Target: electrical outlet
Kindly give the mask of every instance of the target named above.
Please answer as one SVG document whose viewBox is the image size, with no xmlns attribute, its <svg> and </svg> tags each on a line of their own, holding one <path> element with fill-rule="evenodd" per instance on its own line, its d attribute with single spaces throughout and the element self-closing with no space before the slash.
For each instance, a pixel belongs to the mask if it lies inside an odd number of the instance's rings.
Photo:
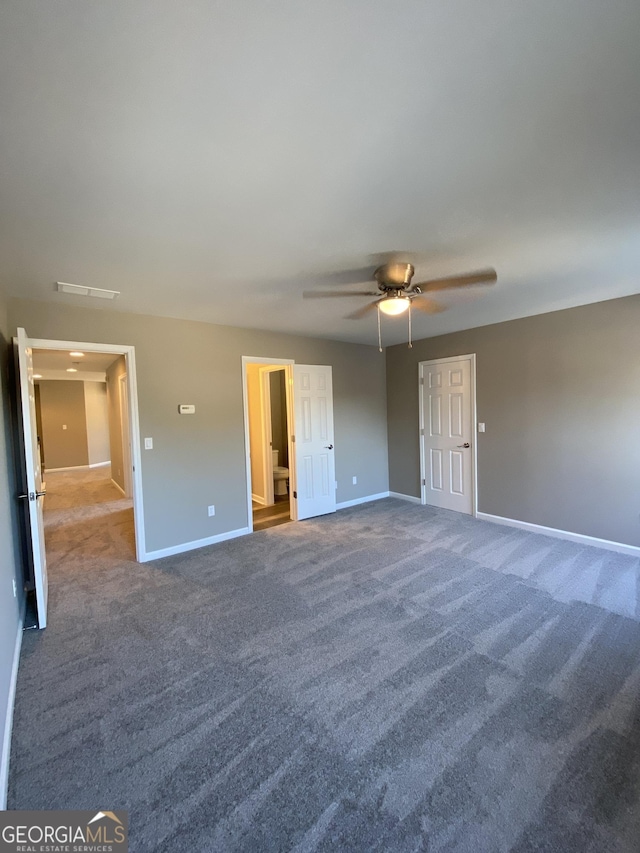
<svg viewBox="0 0 640 853">
<path fill-rule="evenodd" d="M 14 598 L 17 597 L 17 587 L 15 579 L 12 580 L 13 586 L 13 594 Z"/>
<path fill-rule="evenodd" d="M 215 516 L 215 505 L 212 505 L 208 506 L 208 516 L 210 517 Z"/>
<path fill-rule="evenodd" d="M 144 446 L 145 450 L 149 450 L 153 449 L 153 438 L 151 437 L 145 437 L 144 440 Z"/>
<path fill-rule="evenodd" d="M 355 485 L 357 484 L 357 476 L 353 476 L 352 479 L 352 484 Z"/>
</svg>

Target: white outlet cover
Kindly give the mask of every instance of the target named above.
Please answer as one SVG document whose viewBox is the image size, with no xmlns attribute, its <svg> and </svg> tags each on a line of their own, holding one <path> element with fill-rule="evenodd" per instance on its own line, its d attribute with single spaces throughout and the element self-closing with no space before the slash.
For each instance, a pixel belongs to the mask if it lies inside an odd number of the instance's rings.
<svg viewBox="0 0 640 853">
<path fill-rule="evenodd" d="M 149 450 L 153 449 L 153 438 L 151 437 L 145 437 L 144 442 L 144 446 L 145 450 Z"/>
<path fill-rule="evenodd" d="M 483 422 L 479 422 L 478 425 L 478 432 L 480 433 L 484 433 L 485 431 L 485 423 Z"/>
</svg>

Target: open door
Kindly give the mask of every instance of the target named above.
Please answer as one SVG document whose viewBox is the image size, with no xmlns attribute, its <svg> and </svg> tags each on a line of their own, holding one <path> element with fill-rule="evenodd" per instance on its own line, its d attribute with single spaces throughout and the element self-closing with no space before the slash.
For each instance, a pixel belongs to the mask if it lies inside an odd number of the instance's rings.
<svg viewBox="0 0 640 853">
<path fill-rule="evenodd" d="M 27 551 L 30 565 L 28 583 L 35 592 L 38 625 L 41 629 L 47 626 L 47 615 L 48 587 L 44 535 L 43 502 L 44 493 L 37 435 L 34 380 L 33 375 L 32 350 L 24 329 L 20 328 L 14 341 L 14 346 L 17 377 L 17 398 L 20 411 L 19 416 L 21 449 L 21 457 L 24 461 L 22 491 L 18 498 L 25 504 L 25 516 L 27 535 Z"/>
<path fill-rule="evenodd" d="M 294 378 L 294 399 L 295 471 L 296 483 L 294 497 L 297 501 L 297 520 L 328 514 L 336 511 L 333 407 L 331 366 L 295 364 L 293 368 Z"/>
</svg>

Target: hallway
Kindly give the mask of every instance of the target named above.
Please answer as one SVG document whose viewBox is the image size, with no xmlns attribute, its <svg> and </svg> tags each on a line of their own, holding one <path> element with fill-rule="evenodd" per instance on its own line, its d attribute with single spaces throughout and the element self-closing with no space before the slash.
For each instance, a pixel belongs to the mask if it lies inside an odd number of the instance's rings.
<svg viewBox="0 0 640 853">
<path fill-rule="evenodd" d="M 110 558 L 135 560 L 135 544 L 132 500 L 125 498 L 111 480 L 110 466 L 87 470 L 75 471 L 45 472 L 46 494 L 44 505 L 44 516 L 47 563 L 50 573 L 50 583 L 55 584 L 56 579 L 62 574 L 79 569 L 75 561 L 82 560 L 84 571 L 91 571 L 91 558 Z"/>
</svg>

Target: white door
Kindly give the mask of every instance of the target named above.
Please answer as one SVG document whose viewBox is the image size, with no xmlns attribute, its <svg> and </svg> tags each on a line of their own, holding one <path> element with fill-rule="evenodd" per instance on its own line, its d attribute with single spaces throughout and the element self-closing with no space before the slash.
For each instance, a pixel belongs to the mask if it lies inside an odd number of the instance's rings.
<svg viewBox="0 0 640 853">
<path fill-rule="evenodd" d="M 17 371 L 19 405 L 21 410 L 20 427 L 20 436 L 24 464 L 21 500 L 25 505 L 26 524 L 29 542 L 28 553 L 31 571 L 31 579 L 35 589 L 38 625 L 41 629 L 46 627 L 47 619 L 48 585 L 44 535 L 42 474 L 38 447 L 33 373 L 32 352 L 25 330 L 20 328 L 14 341 Z"/>
<path fill-rule="evenodd" d="M 423 503 L 469 514 L 473 513 L 473 493 L 474 449 L 472 445 L 474 434 L 472 419 L 472 358 L 422 363 L 422 390 L 423 492 Z"/>
<path fill-rule="evenodd" d="M 331 366 L 302 365 L 294 364 L 294 435 L 296 483 L 294 499 L 297 495 L 297 520 L 335 512 L 336 508 L 335 493 L 334 429 L 333 420 L 332 373 Z"/>
</svg>

